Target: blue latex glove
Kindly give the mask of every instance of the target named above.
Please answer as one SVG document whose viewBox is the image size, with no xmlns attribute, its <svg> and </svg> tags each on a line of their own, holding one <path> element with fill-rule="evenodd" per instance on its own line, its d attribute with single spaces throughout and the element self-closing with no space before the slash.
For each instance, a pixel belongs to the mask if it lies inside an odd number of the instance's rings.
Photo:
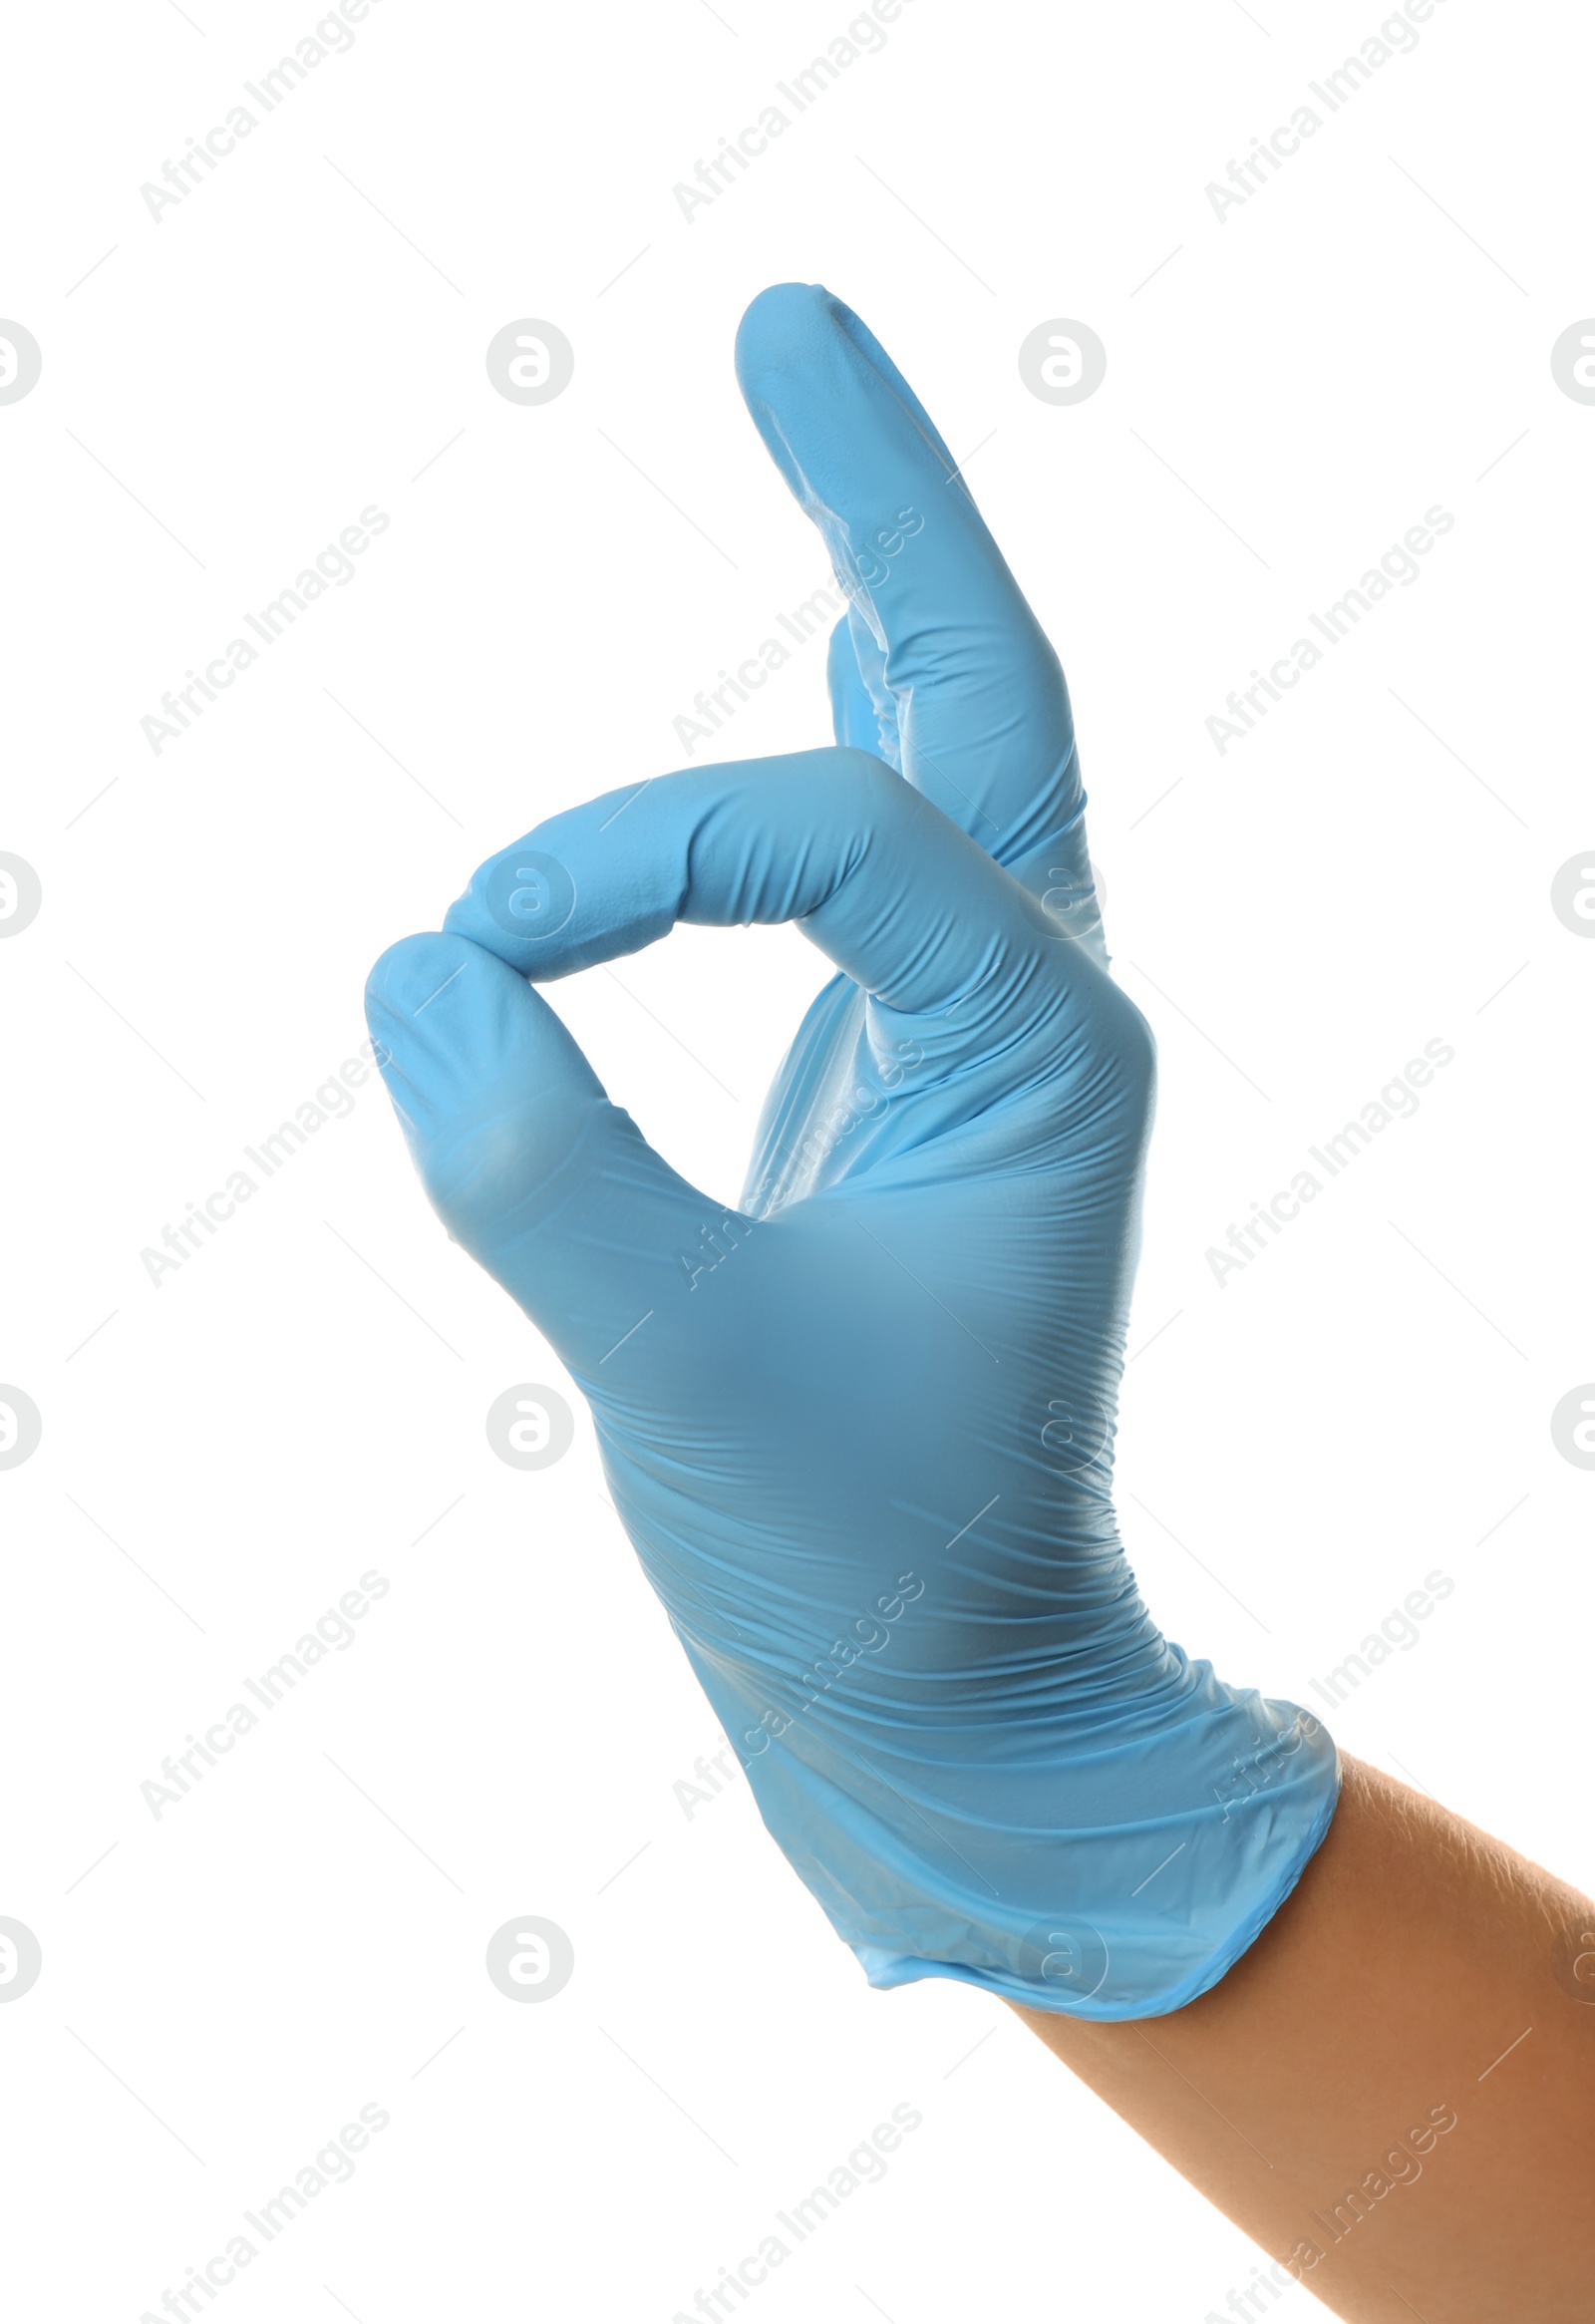
<svg viewBox="0 0 1595 2324">
<path fill-rule="evenodd" d="M 829 658 L 838 748 L 663 776 L 554 817 L 480 868 L 439 933 L 396 944 L 370 979 L 369 1019 L 417 1166 L 448 1229 L 526 1310 L 588 1398 L 614 1502 L 779 1843 L 877 1986 L 950 1975 L 1037 2006 L 1105 2020 L 1168 2012 L 1216 1982 L 1275 1912 L 1328 1828 L 1339 1782 L 1333 1743 L 1296 1707 L 1230 1688 L 1163 1638 L 1141 1605 L 1115 1523 L 1110 1471 L 1154 1072 L 1149 1029 L 1108 973 L 1090 877 L 1070 707 L 1060 668 L 920 404 L 857 317 L 820 288 L 783 285 L 756 299 L 738 335 L 738 375 L 757 427 L 823 538 L 852 607 Z M 839 970 L 810 1007 L 767 1103 L 742 1203 L 732 1210 L 677 1175 L 605 1094 L 538 983 L 642 948 L 677 923 L 798 922 Z"/>
</svg>

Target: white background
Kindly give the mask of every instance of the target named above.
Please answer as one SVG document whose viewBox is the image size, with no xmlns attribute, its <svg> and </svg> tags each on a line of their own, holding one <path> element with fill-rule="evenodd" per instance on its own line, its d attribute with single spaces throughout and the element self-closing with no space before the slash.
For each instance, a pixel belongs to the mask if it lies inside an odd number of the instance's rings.
<svg viewBox="0 0 1595 2324">
<path fill-rule="evenodd" d="M 1200 2318 L 1259 2256 L 982 1994 L 939 1981 L 876 1997 L 761 1829 L 741 1782 L 688 1819 L 672 1790 L 717 1733 L 606 1504 L 586 1413 L 560 1466 L 525 1476 L 492 1457 L 482 1414 L 506 1385 L 571 1386 L 518 1311 L 444 1238 L 374 1084 L 159 1289 L 139 1255 L 355 1051 L 366 968 L 392 937 L 436 924 L 477 860 L 562 805 L 681 762 L 670 722 L 827 572 L 739 404 L 730 361 L 737 315 L 766 282 L 821 279 L 859 309 L 924 395 L 1070 670 L 1115 959 L 1161 1042 L 1160 1115 L 1120 1439 L 1125 1538 L 1162 1626 L 1229 1676 L 1299 1700 L 1436 1566 L 1455 1590 L 1330 1722 L 1335 1735 L 1586 1886 L 1595 1876 L 1587 1804 L 1591 1475 L 1555 1453 L 1550 1409 L 1595 1371 L 1588 1205 L 1591 944 L 1552 915 L 1551 875 L 1589 841 L 1591 409 L 1557 391 L 1548 350 L 1595 302 L 1588 257 L 1590 21 L 1572 8 L 1441 0 L 1422 34 L 1222 222 L 1203 190 L 1380 25 L 1378 6 L 1187 0 L 1088 10 L 909 0 L 889 37 L 690 224 L 671 189 L 848 22 L 844 5 L 650 0 L 564 11 L 377 0 L 356 36 L 158 223 L 139 193 L 317 21 L 304 5 L 121 0 L 12 22 L 1 306 L 42 344 L 41 384 L 0 414 L 11 678 L 0 843 L 38 868 L 44 909 L 1 953 L 8 1063 L 8 1238 L 0 1367 L 43 1411 L 41 1449 L 4 1475 L 5 1911 L 39 1934 L 44 1974 L 0 2019 L 10 2314 L 117 2319 L 152 2310 L 369 2101 L 393 2118 L 360 2160 L 216 2299 L 226 2318 L 671 2317 L 901 2102 L 923 2127 L 748 2304 L 757 2319 Z M 823 965 L 795 932 L 691 932 L 555 995 L 612 1090 L 690 1177 L 735 1196 L 762 1090 Z M 1437 502 L 1454 528 L 1263 725 L 1220 758 L 1202 722 Z M 1274 1245 L 1220 1289 L 1203 1254 L 1435 1037 L 1455 1063 Z M 357 568 L 159 758 L 139 724 L 370 503 L 392 516 Z M 158 1822 L 139 1788 L 372 1567 L 391 1591 L 284 1705 Z M 809 647 L 701 756 L 778 752 L 826 739 L 820 645 Z M 512 2007 L 482 1972 L 487 1936 L 527 1912 L 570 1932 L 576 1975 L 544 2006 Z M 517 316 L 553 319 L 577 350 L 569 391 L 529 410 L 491 391 L 485 343 Z M 1110 350 L 1105 387 L 1068 410 L 1026 393 L 1018 344 L 1052 316 L 1085 318 Z"/>
</svg>

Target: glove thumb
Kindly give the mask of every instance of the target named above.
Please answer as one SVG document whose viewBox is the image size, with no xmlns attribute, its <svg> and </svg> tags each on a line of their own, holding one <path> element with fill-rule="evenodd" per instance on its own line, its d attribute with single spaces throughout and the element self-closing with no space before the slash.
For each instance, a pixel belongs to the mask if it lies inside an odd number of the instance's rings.
<svg viewBox="0 0 1595 2324">
<path fill-rule="evenodd" d="M 511 966 L 469 939 L 455 934 L 417 934 L 384 952 L 367 982 L 367 1015 L 381 1069 L 426 1190 L 454 1240 L 462 1244 L 518 1302 L 589 1395 L 610 1382 L 603 1366 L 644 1317 L 680 1287 L 681 1255 L 723 1209 L 677 1174 L 606 1094 L 587 1060 L 555 1012 Z"/>
</svg>

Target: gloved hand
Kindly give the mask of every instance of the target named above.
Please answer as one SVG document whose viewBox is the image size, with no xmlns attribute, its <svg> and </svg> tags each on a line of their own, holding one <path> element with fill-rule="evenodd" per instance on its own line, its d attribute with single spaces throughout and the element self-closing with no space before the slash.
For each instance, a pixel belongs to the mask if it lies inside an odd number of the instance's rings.
<svg viewBox="0 0 1595 2324">
<path fill-rule="evenodd" d="M 765 1822 L 876 1986 L 951 1975 L 1038 2007 L 1108 2020 L 1168 2012 L 1214 1983 L 1268 1921 L 1326 1831 L 1338 1791 L 1335 1747 L 1304 1713 L 1227 1686 L 1160 1635 L 1141 1604 L 1116 1526 L 1110 1473 L 1154 1068 L 1148 1027 L 1108 973 L 1088 865 L 1070 707 L 1061 671 L 927 415 L 862 323 L 821 288 L 785 285 L 756 299 L 738 335 L 738 375 L 757 426 L 824 540 L 852 607 L 829 658 L 838 748 L 657 777 L 554 817 L 480 868 L 439 933 L 397 943 L 372 973 L 368 1015 L 417 1167 L 449 1231 L 523 1306 L 589 1400 L 614 1504 L 748 1778 Z M 734 1210 L 677 1175 L 615 1105 L 534 985 L 645 947 L 677 923 L 797 922 L 838 969 L 810 1007 L 766 1105 L 742 1201 Z"/>
</svg>

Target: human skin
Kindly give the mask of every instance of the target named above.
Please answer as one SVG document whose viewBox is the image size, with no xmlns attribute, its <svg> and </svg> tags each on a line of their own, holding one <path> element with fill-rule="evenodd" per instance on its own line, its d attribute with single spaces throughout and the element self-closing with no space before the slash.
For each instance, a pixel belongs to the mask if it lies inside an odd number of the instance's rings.
<svg viewBox="0 0 1595 2324">
<path fill-rule="evenodd" d="M 1587 2324 L 1595 2304 L 1595 1904 L 1512 1849 L 1383 1772 L 1346 1758 L 1341 1799 L 1327 1838 L 1263 1935 L 1213 1989 L 1163 2018 L 1105 2024 L 1009 2005 L 1075 2074 L 1270 2256 L 1237 2316 L 1269 2314 L 1292 2277 L 1352 2324 Z"/>
</svg>

